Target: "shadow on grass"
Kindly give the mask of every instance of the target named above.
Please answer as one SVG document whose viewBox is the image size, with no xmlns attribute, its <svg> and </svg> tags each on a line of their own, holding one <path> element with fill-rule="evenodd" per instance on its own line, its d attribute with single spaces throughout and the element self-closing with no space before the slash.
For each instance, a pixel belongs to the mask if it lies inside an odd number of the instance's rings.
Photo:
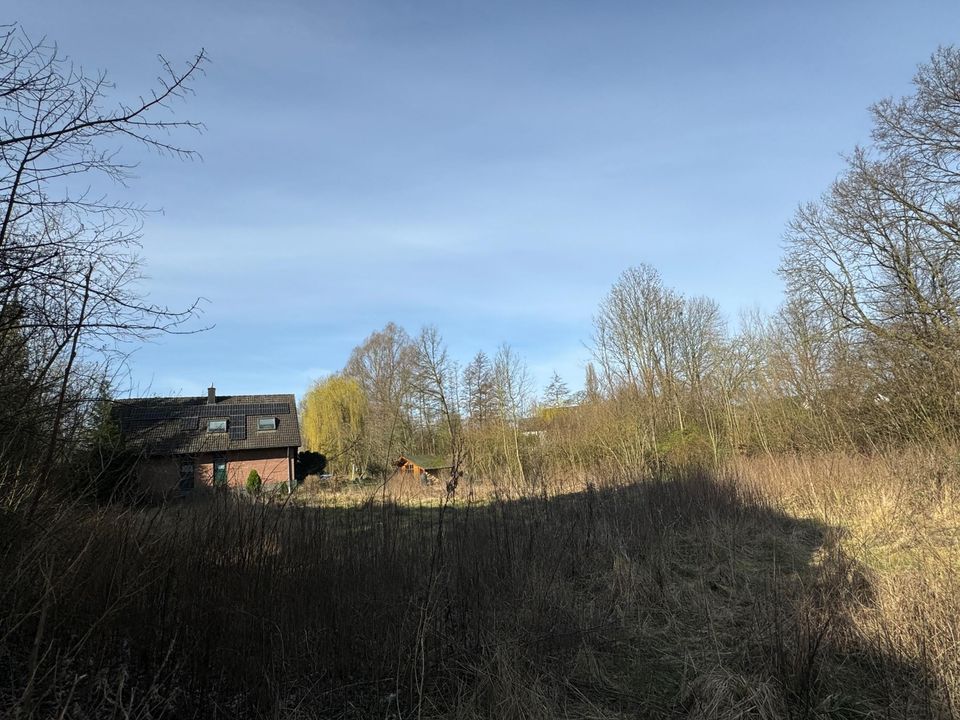
<svg viewBox="0 0 960 720">
<path fill-rule="evenodd" d="M 634 717 L 801 717 L 926 716 L 935 710 L 925 679 L 928 670 L 891 656 L 859 634 L 852 616 L 872 599 L 869 580 L 836 546 L 834 529 L 786 516 L 734 484 L 700 473 L 681 477 L 489 505 L 414 507 L 370 503 L 356 508 L 281 507 L 220 497 L 157 511 L 120 511 L 58 520 L 44 528 L 26 528 L 7 518 L 1 527 L 11 549 L 3 561 L 2 593 L 5 677 L 13 678 L 4 698 L 43 716 L 124 707 L 147 717 Z"/>
</svg>

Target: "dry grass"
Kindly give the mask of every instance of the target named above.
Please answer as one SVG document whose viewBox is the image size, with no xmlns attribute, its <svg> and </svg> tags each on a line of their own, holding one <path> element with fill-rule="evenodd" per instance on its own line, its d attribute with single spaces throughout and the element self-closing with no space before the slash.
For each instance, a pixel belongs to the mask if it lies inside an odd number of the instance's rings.
<svg viewBox="0 0 960 720">
<path fill-rule="evenodd" d="M 868 458 L 834 456 L 741 460 L 716 477 L 699 474 L 599 487 L 574 478 L 529 492 L 478 483 L 456 503 L 445 503 L 438 488 L 409 487 L 316 489 L 285 505 L 223 497 L 151 510 L 48 508 L 32 523 L 11 509 L 0 511 L 0 539 L 8 550 L 0 559 L 0 703 L 16 717 L 608 718 L 950 717 L 958 699 L 957 484 L 949 452 L 918 452 Z"/>
<path fill-rule="evenodd" d="M 318 507 L 352 507 L 368 503 L 390 503 L 407 506 L 440 506 L 451 502 L 459 506 L 513 501 L 535 497 L 553 497 L 582 491 L 588 484 L 608 484 L 595 477 L 577 474 L 525 482 L 496 478 L 467 476 L 461 480 L 453 497 L 448 495 L 445 482 L 438 478 L 425 484 L 411 474 L 396 473 L 383 480 L 350 480 L 343 478 L 321 479 L 317 476 L 308 476 L 298 489 L 295 498 L 297 503 Z"/>
<path fill-rule="evenodd" d="M 836 541 L 816 559 L 819 565 L 828 566 L 838 556 L 857 567 L 869 585 L 869 594 L 845 607 L 850 627 L 886 658 L 920 670 L 919 680 L 923 685 L 924 714 L 954 717 L 960 712 L 960 492 L 960 452 L 954 447 L 910 448 L 895 452 L 865 456 L 829 454 L 813 457 L 783 457 L 738 461 L 733 468 L 739 478 L 795 517 L 806 518 L 838 529 Z"/>
</svg>

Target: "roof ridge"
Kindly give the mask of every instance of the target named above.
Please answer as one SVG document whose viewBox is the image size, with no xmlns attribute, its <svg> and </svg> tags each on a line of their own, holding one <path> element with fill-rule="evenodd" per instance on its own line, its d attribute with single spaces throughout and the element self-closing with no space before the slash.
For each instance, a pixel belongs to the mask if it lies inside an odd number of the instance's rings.
<svg viewBox="0 0 960 720">
<path fill-rule="evenodd" d="M 205 403 L 209 400 L 207 396 L 142 396 L 144 397 L 124 398 L 116 398 L 112 402 L 149 402 L 172 401 L 200 401 Z M 245 394 L 217 395 L 216 402 L 228 399 L 248 398 L 271 397 L 276 397 L 295 398 L 295 393 L 261 393 L 257 394 Z"/>
</svg>

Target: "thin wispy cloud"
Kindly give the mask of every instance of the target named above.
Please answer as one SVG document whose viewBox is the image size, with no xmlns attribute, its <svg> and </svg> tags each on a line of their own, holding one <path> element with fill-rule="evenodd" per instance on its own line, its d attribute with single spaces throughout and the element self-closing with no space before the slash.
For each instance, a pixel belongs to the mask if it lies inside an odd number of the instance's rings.
<svg viewBox="0 0 960 720">
<path fill-rule="evenodd" d="M 205 3 L 199 6 L 179 0 L 132 15 L 117 1 L 88 6 L 58 0 L 17 10 L 25 30 L 45 33 L 85 66 L 109 69 L 119 96 L 140 91 L 155 76 L 157 51 L 176 61 L 205 46 L 213 60 L 182 113 L 203 121 L 208 129 L 192 143 L 204 161 L 186 164 L 145 154 L 127 196 L 165 211 L 147 219 L 144 241 L 150 299 L 180 307 L 199 295 L 209 299 L 201 323 L 216 325 L 209 333 L 163 339 L 135 354 L 131 371 L 161 393 L 196 390 L 215 376 L 226 391 L 303 391 L 310 379 L 303 369 L 336 370 L 363 337 L 392 319 L 411 330 L 436 323 L 456 352 L 491 351 L 503 340 L 522 348 L 541 385 L 554 369 L 578 385 L 595 306 L 623 268 L 644 261 L 658 266 L 667 282 L 691 294 L 711 294 L 733 318 L 740 306 L 778 304 L 780 236 L 797 203 L 818 195 L 841 167 L 840 151 L 867 137 L 869 102 L 907 87 L 915 65 L 952 36 L 960 11 L 952 2 L 934 2 L 926 12 L 938 22 L 910 23 L 911 10 L 896 3 L 804 4 L 802 12 L 757 2 L 732 5 L 508 3 Z"/>
</svg>

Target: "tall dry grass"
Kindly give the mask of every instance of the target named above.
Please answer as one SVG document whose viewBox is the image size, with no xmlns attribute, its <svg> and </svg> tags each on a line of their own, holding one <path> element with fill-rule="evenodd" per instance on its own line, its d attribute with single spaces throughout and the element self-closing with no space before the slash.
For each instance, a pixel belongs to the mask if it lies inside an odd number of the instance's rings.
<svg viewBox="0 0 960 720">
<path fill-rule="evenodd" d="M 10 508 L 0 512 L 0 678 L 0 705 L 12 717 L 571 718 L 678 717 L 947 717 L 956 712 L 955 506 L 946 475 L 937 490 L 934 454 L 916 457 L 744 460 L 717 476 L 699 473 L 601 486 L 539 485 L 530 496 L 489 491 L 480 501 L 436 499 L 433 488 L 327 499 L 316 507 L 316 493 L 284 504 L 220 496 L 150 510 L 46 506 L 31 522 Z"/>
<path fill-rule="evenodd" d="M 928 703 L 922 713 L 954 717 L 960 713 L 960 449 L 941 444 L 933 447 L 908 447 L 892 452 L 864 455 L 825 453 L 820 455 L 770 457 L 732 462 L 730 470 L 745 484 L 794 517 L 807 519 L 836 529 L 835 539 L 816 560 L 824 568 L 841 561 L 857 568 L 870 592 L 844 605 L 848 620 L 857 637 L 876 648 L 880 657 L 919 669 L 917 696 Z"/>
</svg>

